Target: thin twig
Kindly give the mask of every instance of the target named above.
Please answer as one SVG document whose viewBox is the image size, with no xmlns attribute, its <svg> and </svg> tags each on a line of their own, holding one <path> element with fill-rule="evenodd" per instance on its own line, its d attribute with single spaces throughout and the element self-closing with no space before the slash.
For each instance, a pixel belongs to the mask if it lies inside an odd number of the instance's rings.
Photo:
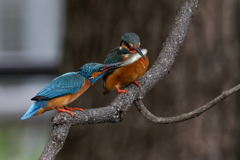
<svg viewBox="0 0 240 160">
<path fill-rule="evenodd" d="M 144 105 L 141 99 L 134 101 L 134 103 L 140 113 L 147 119 L 152 122 L 156 124 L 169 124 L 176 123 L 184 121 L 195 118 L 199 116 L 223 100 L 234 93 L 240 90 L 240 84 L 238 84 L 238 85 L 230 89 L 223 92 L 221 92 L 223 93 L 206 104 L 200 107 L 193 111 L 176 116 L 172 117 L 158 117 L 154 115 L 150 112 L 147 109 Z"/>
</svg>

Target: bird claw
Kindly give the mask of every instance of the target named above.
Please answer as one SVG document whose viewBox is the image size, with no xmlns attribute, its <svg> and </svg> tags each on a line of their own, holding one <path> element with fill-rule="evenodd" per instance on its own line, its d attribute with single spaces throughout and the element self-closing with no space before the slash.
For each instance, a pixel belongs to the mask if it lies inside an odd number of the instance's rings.
<svg viewBox="0 0 240 160">
<path fill-rule="evenodd" d="M 139 87 L 141 87 L 141 85 L 136 81 L 131 82 L 133 83 Z"/>
<path fill-rule="evenodd" d="M 59 109 L 58 107 L 57 111 L 60 112 L 65 112 L 69 114 L 70 114 L 73 118 L 74 114 L 68 110 L 64 109 Z"/>
<path fill-rule="evenodd" d="M 123 93 L 127 93 L 127 91 L 126 90 L 122 90 L 117 86 L 115 87 L 118 93 L 118 94 Z"/>
<path fill-rule="evenodd" d="M 63 108 L 66 110 L 72 111 L 73 110 L 78 110 L 83 112 L 84 110 L 81 108 L 70 108 L 66 106 Z"/>
<path fill-rule="evenodd" d="M 64 109 L 60 109 L 60 108 L 57 109 L 59 113 L 60 112 L 65 112 L 69 114 L 73 117 L 75 115 L 70 111 L 74 110 L 78 110 L 83 112 L 83 109 L 81 108 L 69 108 L 66 106 L 64 106 Z"/>
<path fill-rule="evenodd" d="M 127 93 L 127 91 L 125 90 L 118 90 L 118 94 L 123 93 Z"/>
</svg>

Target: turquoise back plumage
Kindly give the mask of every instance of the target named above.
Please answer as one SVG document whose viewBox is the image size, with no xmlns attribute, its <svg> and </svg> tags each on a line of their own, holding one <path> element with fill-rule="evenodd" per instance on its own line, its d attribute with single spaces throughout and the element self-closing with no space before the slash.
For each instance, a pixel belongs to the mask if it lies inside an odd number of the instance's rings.
<svg viewBox="0 0 240 160">
<path fill-rule="evenodd" d="M 65 95 L 72 94 L 76 93 L 82 86 L 83 85 L 86 78 L 85 78 L 78 73 L 76 72 L 71 72 L 64 74 L 56 78 L 43 88 L 35 97 L 40 97 L 39 99 L 41 99 L 43 97 L 47 98 L 45 99 L 50 99 L 63 96 Z M 33 97 L 33 100 L 39 100 L 37 99 L 39 98 L 34 99 Z"/>
</svg>

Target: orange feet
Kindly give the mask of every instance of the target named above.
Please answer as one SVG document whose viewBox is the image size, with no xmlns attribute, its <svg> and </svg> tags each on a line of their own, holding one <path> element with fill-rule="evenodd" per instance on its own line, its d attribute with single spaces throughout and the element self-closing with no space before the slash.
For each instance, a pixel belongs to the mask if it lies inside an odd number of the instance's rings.
<svg viewBox="0 0 240 160">
<path fill-rule="evenodd" d="M 131 82 L 133 83 L 139 87 L 142 86 L 136 81 Z"/>
<path fill-rule="evenodd" d="M 117 86 L 115 86 L 116 90 L 117 90 L 118 94 L 123 93 L 127 93 L 127 91 L 126 90 L 122 90 Z"/>
<path fill-rule="evenodd" d="M 66 110 L 72 111 L 73 110 L 78 110 L 83 112 L 84 110 L 81 108 L 69 108 L 66 106 L 63 108 Z"/>
<path fill-rule="evenodd" d="M 62 109 L 58 108 L 57 111 L 60 112 L 65 112 L 69 114 L 70 114 L 73 118 L 74 114 L 68 110 L 64 109 Z"/>
<path fill-rule="evenodd" d="M 60 108 L 57 109 L 59 113 L 60 112 L 65 112 L 71 115 L 72 116 L 74 116 L 74 114 L 70 111 L 75 110 L 83 111 L 83 109 L 81 108 L 69 108 L 66 106 L 65 105 L 64 109 L 60 109 Z"/>
</svg>

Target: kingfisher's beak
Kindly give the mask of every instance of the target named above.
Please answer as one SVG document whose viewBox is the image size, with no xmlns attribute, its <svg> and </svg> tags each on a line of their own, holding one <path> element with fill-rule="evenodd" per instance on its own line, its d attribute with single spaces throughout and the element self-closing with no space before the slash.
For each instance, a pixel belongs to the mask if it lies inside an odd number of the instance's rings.
<svg viewBox="0 0 240 160">
<path fill-rule="evenodd" d="M 138 47 L 134 47 L 134 48 L 141 56 L 144 60 L 146 60 L 140 48 Z"/>
<path fill-rule="evenodd" d="M 120 63 L 105 64 L 101 67 L 99 68 L 99 72 L 105 72 L 109 70 L 113 70 L 121 67 L 123 63 L 119 62 Z"/>
</svg>

